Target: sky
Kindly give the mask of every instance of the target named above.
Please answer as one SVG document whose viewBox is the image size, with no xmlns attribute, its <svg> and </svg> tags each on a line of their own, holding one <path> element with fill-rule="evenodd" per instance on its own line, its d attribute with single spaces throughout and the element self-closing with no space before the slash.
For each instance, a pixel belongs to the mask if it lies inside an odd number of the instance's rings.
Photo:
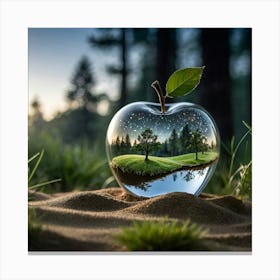
<svg viewBox="0 0 280 280">
<path fill-rule="evenodd" d="M 67 105 L 65 96 L 67 90 L 70 86 L 70 80 L 73 72 L 78 62 L 84 54 L 88 56 L 92 63 L 94 76 L 98 83 L 96 83 L 95 91 L 100 93 L 105 92 L 110 93 L 111 99 L 116 99 L 118 90 L 118 80 L 114 77 L 110 78 L 110 75 L 104 75 L 105 71 L 105 64 L 108 62 L 118 63 L 117 55 L 108 54 L 92 49 L 87 41 L 88 37 L 95 31 L 89 28 L 30 28 L 28 34 L 28 57 L 29 67 L 28 71 L 29 79 L 29 99 L 30 103 L 36 96 L 41 103 L 43 112 L 46 119 L 50 119 L 56 111 L 61 111 L 65 110 Z"/>
<path fill-rule="evenodd" d="M 28 36 L 29 88 L 29 101 L 30 105 L 36 96 L 40 100 L 45 119 L 49 120 L 54 116 L 57 111 L 64 111 L 67 107 L 66 96 L 66 92 L 70 87 L 70 80 L 76 66 L 83 55 L 86 55 L 92 63 L 93 72 L 96 83 L 93 93 L 106 93 L 111 99 L 115 100 L 118 98 L 119 84 L 119 79 L 114 75 L 108 75 L 106 72 L 106 65 L 111 64 L 118 65 L 119 54 L 116 48 L 111 51 L 98 50 L 97 48 L 93 49 L 88 42 L 89 36 L 96 32 L 96 29 L 90 28 L 29 28 Z M 199 33 L 198 29 L 190 29 L 179 29 L 182 47 L 178 53 L 178 68 L 189 66 L 201 65 L 200 50 L 195 39 Z M 133 84 L 137 78 L 139 69 L 139 63 L 144 55 L 139 47 L 131 52 L 129 58 L 130 68 L 133 69 L 133 74 L 128 76 L 128 84 Z M 245 54 L 232 60 L 230 70 L 233 77 L 237 76 L 244 72 L 246 75 L 249 65 L 249 55 Z M 239 42 L 240 33 L 237 28 L 232 37 L 232 45 Z"/>
</svg>

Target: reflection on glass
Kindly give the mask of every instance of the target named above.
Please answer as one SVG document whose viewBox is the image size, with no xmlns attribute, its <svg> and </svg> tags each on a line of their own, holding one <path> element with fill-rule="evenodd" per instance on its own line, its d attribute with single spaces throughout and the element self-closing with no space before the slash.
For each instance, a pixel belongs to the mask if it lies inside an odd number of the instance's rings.
<svg viewBox="0 0 280 280">
<path fill-rule="evenodd" d="M 181 191 L 193 194 L 198 195 L 206 184 L 214 171 L 219 155 L 219 137 L 214 123 L 210 116 L 202 108 L 190 103 L 166 104 L 167 111 L 164 115 L 160 113 L 160 109 L 158 104 L 138 102 L 129 105 L 120 110 L 112 120 L 109 126 L 106 139 L 107 153 L 111 168 L 119 184 L 130 192 L 137 195 L 150 197 L 170 192 Z"/>
</svg>

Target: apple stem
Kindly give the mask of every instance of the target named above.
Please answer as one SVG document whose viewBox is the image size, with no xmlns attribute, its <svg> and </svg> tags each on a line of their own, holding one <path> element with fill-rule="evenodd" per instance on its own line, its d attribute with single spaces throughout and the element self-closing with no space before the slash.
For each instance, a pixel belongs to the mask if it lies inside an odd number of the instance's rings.
<svg viewBox="0 0 280 280">
<path fill-rule="evenodd" d="M 154 88 L 158 96 L 160 104 L 161 104 L 161 113 L 165 114 L 164 113 L 166 112 L 165 105 L 165 97 L 163 95 L 162 90 L 160 84 L 158 80 L 154 81 L 151 85 L 152 88 Z"/>
</svg>

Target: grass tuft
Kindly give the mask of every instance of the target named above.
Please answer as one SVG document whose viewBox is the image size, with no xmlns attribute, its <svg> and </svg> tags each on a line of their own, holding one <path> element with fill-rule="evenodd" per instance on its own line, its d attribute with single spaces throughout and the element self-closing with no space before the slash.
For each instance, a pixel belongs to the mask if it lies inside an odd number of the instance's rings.
<svg viewBox="0 0 280 280">
<path fill-rule="evenodd" d="M 116 235 L 117 241 L 131 251 L 176 251 L 207 250 L 203 237 L 206 235 L 207 231 L 196 224 L 192 223 L 188 220 L 182 224 L 177 221 L 169 221 L 166 219 L 158 221 L 149 221 L 139 222 L 135 221 L 132 227 L 123 228 L 122 232 Z"/>
<path fill-rule="evenodd" d="M 41 159 L 39 168 L 37 169 L 32 178 L 32 186 L 40 188 L 39 190 L 47 193 L 62 192 L 74 190 L 83 190 L 100 189 L 101 187 L 116 186 L 117 183 L 113 179 L 106 180 L 112 176 L 105 157 L 100 150 L 100 145 L 96 145 L 93 147 L 86 143 L 77 144 L 77 145 L 64 144 L 60 138 L 51 138 L 49 135 L 41 134 L 30 137 L 29 146 L 29 157 L 38 156 L 37 152 L 43 149 L 45 150 L 44 157 Z M 47 182 L 51 179 L 55 179 L 60 177 L 61 181 L 51 181 L 51 185 L 46 185 L 42 186 L 40 182 Z"/>
<path fill-rule="evenodd" d="M 39 157 L 36 162 L 34 167 L 32 169 L 28 169 L 29 172 L 30 170 L 30 174 L 28 177 L 28 188 L 29 190 L 33 189 L 37 189 L 41 187 L 61 181 L 61 179 L 55 179 L 44 182 L 39 183 L 37 184 L 31 185 L 31 180 L 36 173 L 37 170 L 39 166 L 44 155 L 44 150 L 42 150 L 41 153 L 37 153 L 34 155 L 28 160 L 28 164 L 31 164 L 32 161 L 38 157 Z"/>
</svg>

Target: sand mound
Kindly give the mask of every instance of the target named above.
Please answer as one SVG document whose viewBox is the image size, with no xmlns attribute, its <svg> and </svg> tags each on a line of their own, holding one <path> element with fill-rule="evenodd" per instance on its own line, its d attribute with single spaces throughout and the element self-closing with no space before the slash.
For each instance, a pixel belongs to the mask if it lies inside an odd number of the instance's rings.
<svg viewBox="0 0 280 280">
<path fill-rule="evenodd" d="M 245 206 L 247 205 L 246 204 L 240 200 L 235 198 L 236 197 L 228 196 L 225 196 L 221 197 L 208 199 L 208 201 L 227 209 L 239 214 L 244 215 L 250 214 L 251 210 L 250 205 Z"/>
<path fill-rule="evenodd" d="M 44 202 L 36 203 L 29 203 L 35 206 L 35 205 L 55 207 L 59 207 L 63 208 L 80 210 L 85 211 L 113 211 L 117 210 L 122 209 L 131 205 L 130 203 L 111 198 L 107 196 L 95 193 L 91 191 L 86 191 L 84 192 L 78 192 L 72 193 L 67 195 L 52 199 L 46 200 Z"/>
<path fill-rule="evenodd" d="M 38 201 L 30 201 L 29 206 L 34 208 L 44 229 L 40 240 L 35 247 L 32 242 L 29 250 L 60 250 L 103 251 L 121 251 L 125 249 L 117 245 L 114 239 L 114 234 L 120 231 L 121 227 L 131 225 L 134 220 L 157 220 L 166 217 L 182 221 L 189 219 L 209 229 L 207 239 L 213 243 L 212 249 L 219 251 L 251 251 L 251 202 L 244 202 L 233 197 L 229 196 L 218 197 L 213 195 L 203 194 L 198 197 L 184 193 L 172 193 L 148 199 L 136 197 L 126 193 L 121 188 L 112 188 L 95 191 L 75 192 L 56 195 L 48 195 L 37 193 L 33 196 Z"/>
<path fill-rule="evenodd" d="M 159 196 L 139 203 L 124 210 L 124 212 L 143 214 L 148 214 L 154 216 L 167 216 L 173 218 L 186 219 L 190 218 L 194 222 L 205 224 L 211 223 L 212 224 L 227 224 L 245 222 L 246 217 L 241 216 L 239 212 L 234 212 L 234 207 L 231 205 L 238 205 L 242 208 L 239 204 L 243 203 L 232 197 L 230 200 L 226 196 L 224 202 L 223 199 L 213 199 L 211 202 L 195 196 L 185 193 L 180 193 L 178 192 Z M 229 209 L 225 206 L 229 204 Z M 231 203 L 227 203 L 228 200 Z"/>
</svg>

